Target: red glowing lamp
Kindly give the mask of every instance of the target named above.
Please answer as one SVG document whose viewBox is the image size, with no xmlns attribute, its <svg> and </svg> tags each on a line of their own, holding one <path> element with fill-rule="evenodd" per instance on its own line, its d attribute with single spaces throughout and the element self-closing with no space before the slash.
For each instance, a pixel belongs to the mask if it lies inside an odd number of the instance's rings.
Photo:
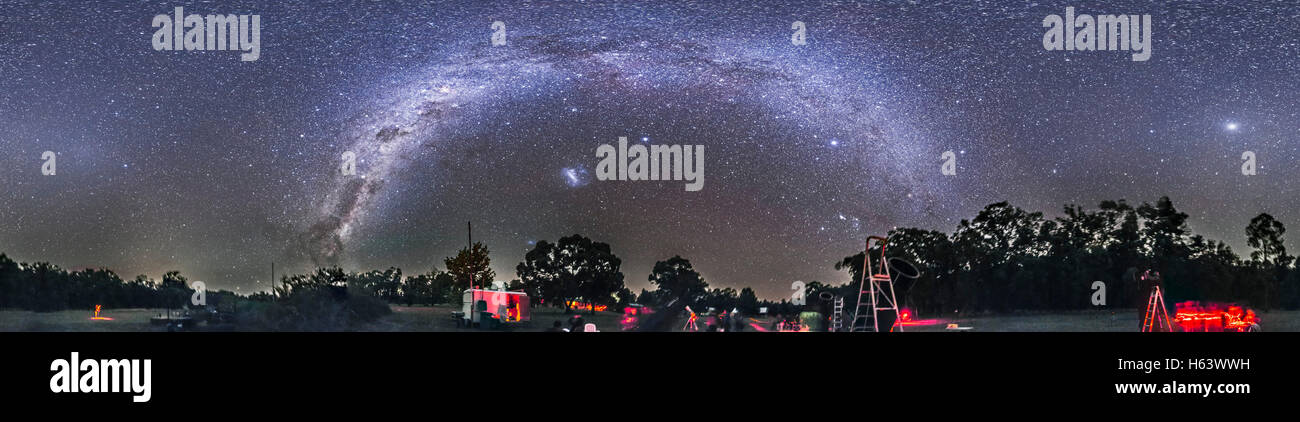
<svg viewBox="0 0 1300 422">
<path fill-rule="evenodd" d="M 94 315 L 89 319 L 94 320 L 113 320 L 113 318 L 107 317 L 101 317 L 100 315 L 101 309 L 101 305 L 95 305 Z"/>
</svg>

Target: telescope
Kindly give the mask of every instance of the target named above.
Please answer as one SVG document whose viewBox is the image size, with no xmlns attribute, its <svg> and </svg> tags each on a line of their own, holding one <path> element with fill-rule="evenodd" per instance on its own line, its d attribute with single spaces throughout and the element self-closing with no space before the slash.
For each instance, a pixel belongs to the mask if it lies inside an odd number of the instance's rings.
<svg viewBox="0 0 1300 422">
<path fill-rule="evenodd" d="M 919 268 L 911 262 L 899 257 L 888 258 L 888 265 L 892 275 L 895 277 L 892 281 L 897 281 L 897 277 L 902 277 L 910 279 L 915 279 L 921 277 L 921 272 Z"/>
</svg>

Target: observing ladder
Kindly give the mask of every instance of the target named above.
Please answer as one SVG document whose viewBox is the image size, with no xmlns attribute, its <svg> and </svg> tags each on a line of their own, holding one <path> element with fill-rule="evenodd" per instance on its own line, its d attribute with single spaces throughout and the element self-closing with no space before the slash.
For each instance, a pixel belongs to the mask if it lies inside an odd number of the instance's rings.
<svg viewBox="0 0 1300 422">
<path fill-rule="evenodd" d="M 867 331 L 880 332 L 879 322 L 877 317 L 880 312 L 894 312 L 894 322 L 899 321 L 898 307 L 887 259 L 885 253 L 887 238 L 872 236 L 867 239 L 867 247 L 864 253 L 863 275 L 860 284 L 858 300 L 853 321 L 850 328 L 851 332 Z M 870 261 L 870 245 L 872 240 L 879 240 L 880 250 L 880 272 L 875 272 Z M 867 329 L 866 318 L 871 320 L 871 330 Z M 870 313 L 864 315 L 863 309 L 870 306 Z M 863 300 L 863 295 L 870 295 L 869 303 Z M 885 327 L 887 331 L 894 327 Z M 897 330 L 903 331 L 900 325 Z"/>
<path fill-rule="evenodd" d="M 1160 326 L 1162 321 L 1166 332 L 1172 332 L 1172 326 L 1168 316 L 1160 286 L 1155 286 L 1149 298 L 1143 320 L 1142 332 L 1151 332 Z"/>
<path fill-rule="evenodd" d="M 841 296 L 836 296 L 833 302 L 834 304 L 830 331 L 834 332 L 842 330 L 843 326 L 843 318 L 844 298 Z"/>
</svg>

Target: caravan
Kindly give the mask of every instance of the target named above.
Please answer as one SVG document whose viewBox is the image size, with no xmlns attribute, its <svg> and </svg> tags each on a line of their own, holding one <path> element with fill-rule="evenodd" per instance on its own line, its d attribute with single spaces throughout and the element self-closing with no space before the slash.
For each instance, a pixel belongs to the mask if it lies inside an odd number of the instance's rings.
<svg viewBox="0 0 1300 422">
<path fill-rule="evenodd" d="M 497 325 L 504 323 L 516 323 L 530 320 L 530 304 L 528 295 L 523 292 L 518 292 L 477 289 L 471 289 L 463 291 L 461 312 L 457 313 L 458 321 L 458 326 L 468 327 Z"/>
</svg>

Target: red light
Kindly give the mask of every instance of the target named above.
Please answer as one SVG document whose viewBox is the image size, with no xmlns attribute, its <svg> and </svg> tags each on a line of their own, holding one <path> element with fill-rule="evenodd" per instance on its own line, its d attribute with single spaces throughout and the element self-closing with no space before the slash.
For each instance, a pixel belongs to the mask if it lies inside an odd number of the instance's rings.
<svg viewBox="0 0 1300 422">
<path fill-rule="evenodd" d="M 565 303 L 567 303 L 570 308 L 577 310 L 586 310 L 590 311 L 593 310 L 599 312 L 603 312 L 607 310 L 607 305 L 593 305 L 589 303 L 584 302 L 570 301 Z"/>
<path fill-rule="evenodd" d="M 1252 325 L 1258 324 L 1260 320 L 1253 310 L 1246 309 L 1238 305 L 1228 305 L 1217 303 L 1210 303 L 1203 305 L 1193 300 L 1176 304 L 1176 313 L 1173 319 L 1185 332 L 1239 332 L 1248 331 Z"/>
<path fill-rule="evenodd" d="M 101 309 L 101 305 L 95 305 L 94 316 L 89 319 L 94 320 L 113 320 L 113 318 L 107 317 L 103 317 L 99 316 Z"/>
<path fill-rule="evenodd" d="M 914 319 L 914 314 L 911 309 L 907 308 L 900 309 L 899 320 L 897 320 L 895 326 L 915 326 L 936 325 L 942 322 L 938 319 L 919 319 L 921 320 Z"/>
</svg>

